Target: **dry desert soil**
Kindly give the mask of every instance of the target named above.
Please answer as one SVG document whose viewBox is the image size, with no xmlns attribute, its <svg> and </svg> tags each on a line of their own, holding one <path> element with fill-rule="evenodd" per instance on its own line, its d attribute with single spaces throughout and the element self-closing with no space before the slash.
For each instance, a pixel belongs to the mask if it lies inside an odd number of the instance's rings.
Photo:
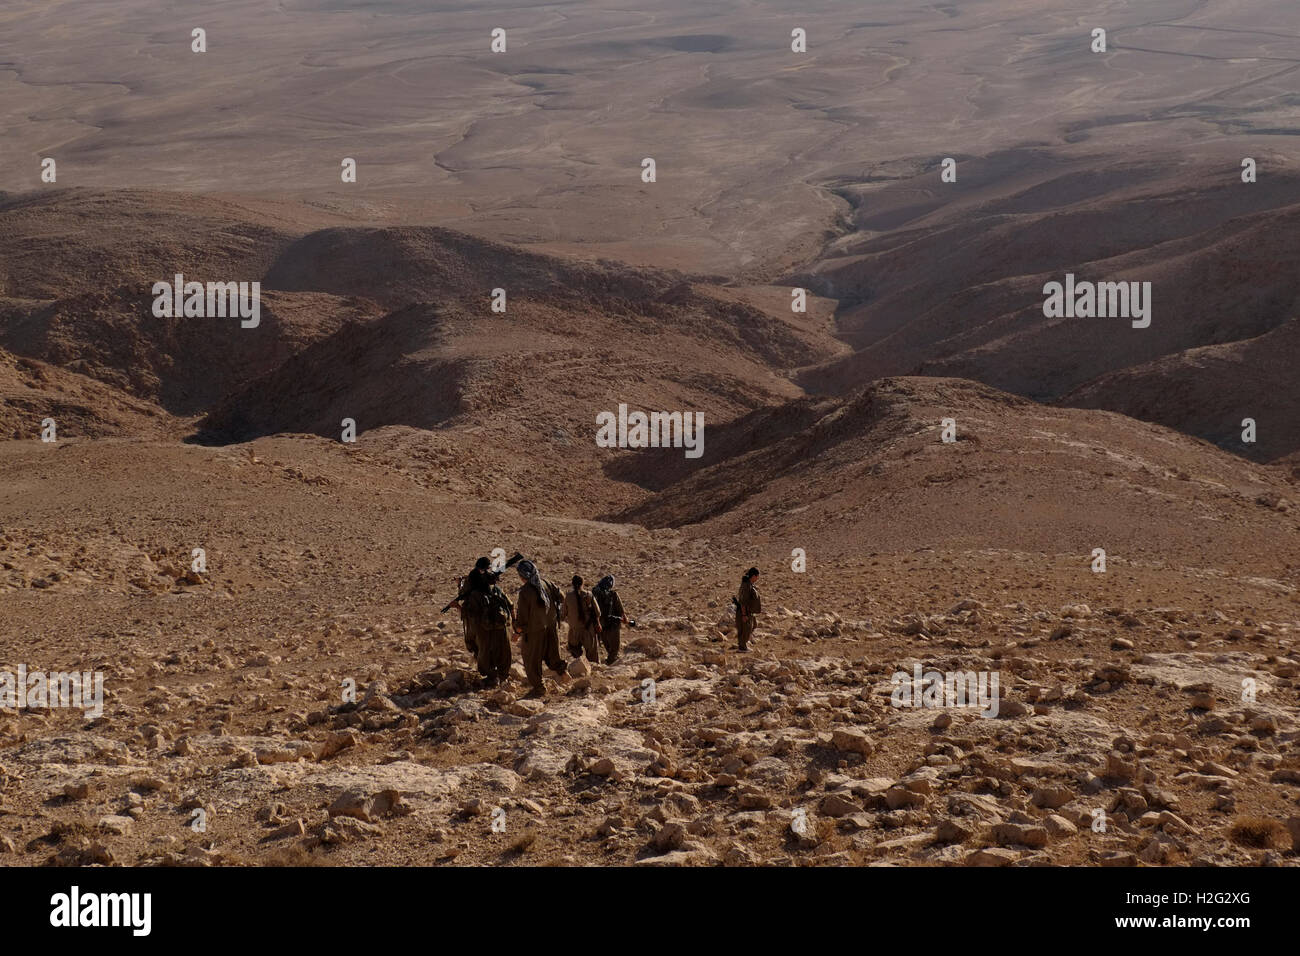
<svg viewBox="0 0 1300 956">
<path fill-rule="evenodd" d="M 1117 2 L 1086 18 L 1067 0 L 840 3 L 610 3 L 222 2 L 195 14 L 147 0 L 10 0 L 0 12 L 0 170 L 0 673 L 101 672 L 104 708 L 0 708 L 0 865 L 1296 865 L 1300 834 L 1300 418 L 1294 383 L 1300 316 L 1299 32 L 1290 0 Z M 516 644 L 513 681 L 484 688 L 447 601 L 477 556 L 522 551 L 556 584 L 613 573 L 631 618 L 621 658 L 548 673 L 544 699 L 527 698 Z M 1153 320 L 1044 318 L 1042 285 L 1065 276 L 1153 283 Z M 598 447 L 595 416 L 620 408 L 703 413 L 704 451 Z M 261 321 L 154 314 L 154 282 L 259 281 Z M 919 670 L 996 675 L 997 708 L 896 706 L 895 690 Z M 754 564 L 764 609 L 750 650 L 738 652 L 728 601 Z M 1108 53 L 1088 50 L 1093 26 L 1109 28 Z M 190 52 L 193 26 L 207 29 L 208 53 Z M 808 53 L 790 51 L 792 28 L 808 29 Z M 487 47 L 496 26 L 510 36 L 506 54 Z M 357 159 L 357 183 L 340 181 L 343 158 Z M 45 156 L 57 158 L 57 182 L 40 181 Z"/>
</svg>

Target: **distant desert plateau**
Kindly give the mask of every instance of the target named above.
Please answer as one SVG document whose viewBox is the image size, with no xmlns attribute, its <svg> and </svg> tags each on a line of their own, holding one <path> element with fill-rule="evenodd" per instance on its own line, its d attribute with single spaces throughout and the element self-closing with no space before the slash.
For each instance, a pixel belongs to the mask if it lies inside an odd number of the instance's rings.
<svg viewBox="0 0 1300 956">
<path fill-rule="evenodd" d="M 556 3 L 289 0 L 182 5 L 148 0 L 8 0 L 0 20 L 0 703 L 7 673 L 100 672 L 103 713 L 39 705 L 0 708 L 0 865 L 1295 865 L 1300 858 L 1300 407 L 1294 381 L 1300 342 L 1300 29 L 1291 0 L 1131 0 L 1082 11 L 1076 0 Z M 518 656 L 504 685 L 484 687 L 449 601 L 477 557 L 522 552 L 556 585 L 613 574 L 630 617 L 621 657 L 547 673 L 544 697 L 530 697 Z M 702 449 L 601 447 L 596 422 L 621 409 L 702 414 Z M 897 674 L 997 674 L 996 712 L 898 705 Z M 258 286 L 256 319 L 160 310 L 156 288 L 177 278 Z M 753 564 L 764 606 L 751 647 L 739 653 L 728 602 Z M 1121 314 L 1051 314 L 1044 289 L 1077 282 L 1125 306 Z"/>
</svg>

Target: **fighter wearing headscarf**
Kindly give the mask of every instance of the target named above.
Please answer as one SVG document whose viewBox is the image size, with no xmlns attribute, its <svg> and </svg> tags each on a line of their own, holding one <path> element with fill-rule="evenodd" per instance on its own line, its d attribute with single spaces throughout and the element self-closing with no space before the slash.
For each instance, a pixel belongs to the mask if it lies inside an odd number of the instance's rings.
<svg viewBox="0 0 1300 956">
<path fill-rule="evenodd" d="M 495 581 L 495 576 L 491 571 L 491 563 L 488 557 L 480 557 L 476 562 L 474 568 L 460 581 L 457 596 L 449 606 L 456 606 L 460 611 L 466 648 L 477 658 L 483 629 L 483 621 L 487 607 L 487 597 Z"/>
<path fill-rule="evenodd" d="M 746 651 L 748 642 L 755 628 L 755 616 L 761 612 L 761 601 L 754 583 L 760 573 L 756 567 L 751 567 L 743 576 L 737 597 L 733 599 L 736 611 L 735 618 L 740 652 Z"/>
<path fill-rule="evenodd" d="M 563 618 L 568 623 L 567 645 L 571 656 L 578 657 L 585 654 L 589 661 L 596 662 L 599 658 L 598 652 L 602 627 L 599 609 L 591 592 L 583 587 L 583 579 L 579 574 L 572 577 L 572 589 L 565 593 L 563 604 Z"/>
<path fill-rule="evenodd" d="M 566 671 L 566 665 L 559 653 L 558 628 L 558 602 L 564 597 L 555 586 L 541 577 L 535 563 L 523 559 L 516 566 L 522 585 L 518 593 L 515 610 L 514 629 L 519 635 L 524 666 L 534 696 L 542 696 L 545 691 L 542 676 L 543 664 L 562 676 Z"/>
<path fill-rule="evenodd" d="M 600 579 L 592 590 L 592 594 L 599 610 L 601 625 L 600 637 L 607 654 L 606 664 L 612 664 L 617 659 L 620 647 L 622 625 L 628 622 L 621 600 L 615 588 L 615 576 L 606 574 Z"/>
</svg>

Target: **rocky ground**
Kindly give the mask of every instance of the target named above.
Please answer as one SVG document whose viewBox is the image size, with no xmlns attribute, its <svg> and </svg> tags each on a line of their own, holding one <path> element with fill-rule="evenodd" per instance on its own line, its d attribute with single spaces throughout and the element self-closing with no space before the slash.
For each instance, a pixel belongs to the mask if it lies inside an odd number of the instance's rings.
<svg viewBox="0 0 1300 956">
<path fill-rule="evenodd" d="M 1293 522 L 1285 499 L 1261 510 L 1276 528 L 1278 575 L 1265 575 L 1248 560 L 1127 560 L 1121 527 L 1106 574 L 1091 573 L 1087 555 L 1019 548 L 1014 530 L 983 547 L 808 547 L 808 570 L 796 573 L 780 537 L 604 523 L 573 514 L 534 515 L 507 504 L 449 493 L 392 460 L 400 434 L 350 448 L 318 438 L 284 437 L 219 448 L 111 439 L 0 444 L 0 540 L 1 670 L 103 670 L 105 711 L 95 720 L 64 709 L 4 711 L 0 719 L 0 862 L 7 864 L 789 864 L 794 865 L 1295 864 L 1300 792 L 1298 594 L 1281 561 Z M 526 552 L 556 581 L 613 570 L 635 627 L 617 664 L 578 665 L 564 680 L 549 674 L 545 700 L 524 700 L 520 666 L 504 688 L 482 689 L 453 614 L 438 616 L 456 575 L 494 547 Z M 997 672 L 1001 694 L 998 714 L 892 706 L 893 673 L 924 669 Z M 759 564 L 766 612 L 749 653 L 737 653 L 725 609 L 742 569 Z M 206 548 L 207 573 L 190 571 L 191 548 Z M 1257 699 L 1242 703 L 1248 677 Z"/>
<path fill-rule="evenodd" d="M 211 51 L 193 54 L 185 22 L 161 30 L 152 0 L 9 0 L 0 11 L 0 100 L 18 120 L 0 145 L 0 699 L 19 670 L 102 673 L 103 711 L 0 705 L 0 864 L 1295 865 L 1300 834 L 1300 425 L 1294 396 L 1300 170 L 1283 143 L 1296 133 L 1294 2 L 1109 4 L 1092 24 L 1067 0 L 942 3 L 803 4 L 697 3 L 529 5 L 317 0 L 205 4 Z M 476 557 L 523 551 L 556 583 L 613 572 L 636 626 L 616 664 L 579 665 L 528 700 L 519 679 L 484 689 L 445 604 Z M 1044 316 L 1044 283 L 1069 276 L 1151 284 L 1149 323 Z M 706 415 L 703 452 L 605 447 L 593 425 L 618 409 Z M 997 708 L 896 706 L 895 692 L 916 670 L 997 676 Z M 153 288 L 176 278 L 259 287 L 255 325 L 217 308 L 158 316 Z M 748 654 L 736 651 L 727 604 L 748 566 L 758 564 L 765 611 Z M 1107 53 L 1090 52 L 1094 28 L 1109 29 Z M 488 47 L 494 28 L 509 29 L 508 52 Z"/>
</svg>

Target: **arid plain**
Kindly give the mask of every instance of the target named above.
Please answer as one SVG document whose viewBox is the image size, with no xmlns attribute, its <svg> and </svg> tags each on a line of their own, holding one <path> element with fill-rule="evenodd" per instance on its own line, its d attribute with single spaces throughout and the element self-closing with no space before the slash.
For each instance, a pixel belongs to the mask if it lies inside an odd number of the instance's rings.
<svg viewBox="0 0 1300 956">
<path fill-rule="evenodd" d="M 499 864 L 1294 865 L 1300 830 L 1299 420 L 1292 382 L 1300 301 L 1299 27 L 1282 1 L 1117 3 L 1085 16 L 1070 2 L 626 4 L 226 2 L 197 10 L 144 0 L 10 2 L 0 16 L 0 519 L 0 670 L 102 670 L 105 711 L 0 710 L 0 864 Z M 556 583 L 613 572 L 636 627 L 621 661 L 549 681 L 545 700 L 525 699 L 522 681 L 482 690 L 454 613 L 437 613 L 475 558 L 496 548 L 528 554 Z M 594 416 L 619 407 L 704 412 L 704 454 L 596 447 Z M 1000 674 L 999 715 L 891 706 L 892 674 L 915 667 Z M 1065 275 L 1152 283 L 1152 320 L 1044 317 L 1042 288 Z M 199 281 L 260 281 L 261 322 L 154 315 L 152 285 L 180 273 Z M 748 566 L 758 564 L 765 611 L 750 652 L 736 653 L 726 605 Z M 807 312 L 791 311 L 791 288 L 808 289 Z"/>
</svg>

